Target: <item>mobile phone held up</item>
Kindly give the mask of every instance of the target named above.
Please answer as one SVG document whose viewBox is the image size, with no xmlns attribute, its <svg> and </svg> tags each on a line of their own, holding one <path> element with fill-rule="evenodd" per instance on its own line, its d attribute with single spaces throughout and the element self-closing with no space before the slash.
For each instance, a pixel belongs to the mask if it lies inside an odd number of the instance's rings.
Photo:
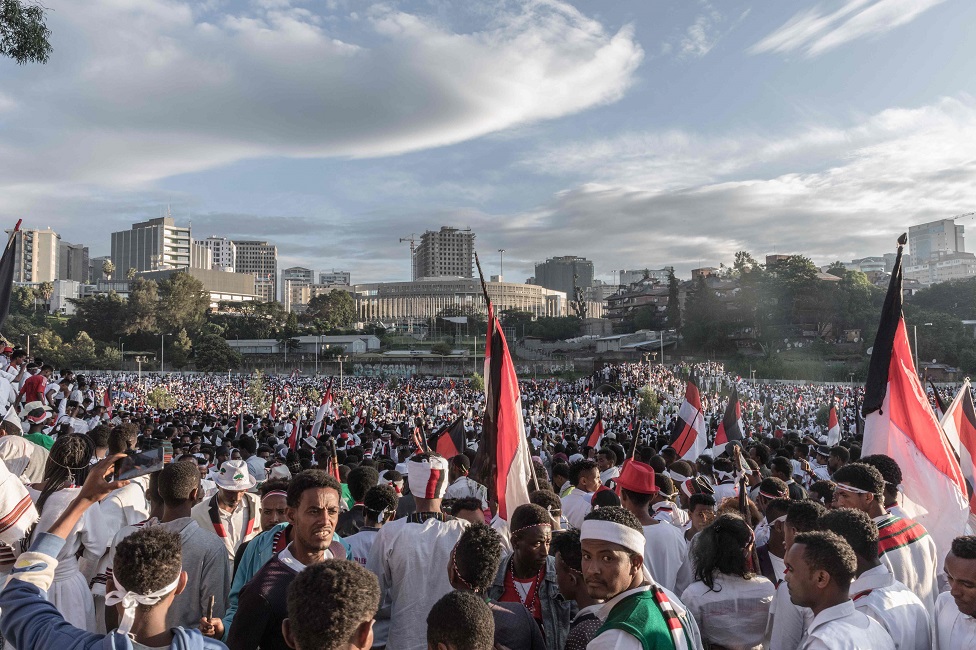
<svg viewBox="0 0 976 650">
<path fill-rule="evenodd" d="M 115 463 L 115 480 L 127 480 L 162 470 L 164 466 L 164 448 L 160 441 L 146 440 L 141 449 L 127 451 L 125 457 Z"/>
</svg>

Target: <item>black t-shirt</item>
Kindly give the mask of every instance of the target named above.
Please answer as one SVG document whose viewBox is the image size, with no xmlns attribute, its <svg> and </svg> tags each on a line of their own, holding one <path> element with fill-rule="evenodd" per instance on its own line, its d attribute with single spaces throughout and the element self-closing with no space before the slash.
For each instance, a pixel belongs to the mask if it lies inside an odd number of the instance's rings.
<svg viewBox="0 0 976 650">
<path fill-rule="evenodd" d="M 241 592 L 238 607 L 228 637 L 227 644 L 230 650 L 255 650 L 259 647 L 263 650 L 289 650 L 282 635 L 281 626 L 283 621 L 287 616 L 287 588 L 298 574 L 282 562 L 276 555 L 263 566 Z"/>
</svg>

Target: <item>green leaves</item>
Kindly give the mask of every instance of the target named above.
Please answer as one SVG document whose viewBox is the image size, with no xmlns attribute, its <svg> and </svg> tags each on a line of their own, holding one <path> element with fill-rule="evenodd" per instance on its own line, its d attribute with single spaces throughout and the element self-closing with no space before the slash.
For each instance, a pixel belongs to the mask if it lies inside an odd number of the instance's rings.
<svg viewBox="0 0 976 650">
<path fill-rule="evenodd" d="M 20 0 L 0 0 L 0 55 L 12 58 L 19 64 L 34 63 L 46 63 L 52 51 L 52 47 L 48 40 L 51 33 L 45 22 L 45 13 L 43 7 Z"/>
</svg>

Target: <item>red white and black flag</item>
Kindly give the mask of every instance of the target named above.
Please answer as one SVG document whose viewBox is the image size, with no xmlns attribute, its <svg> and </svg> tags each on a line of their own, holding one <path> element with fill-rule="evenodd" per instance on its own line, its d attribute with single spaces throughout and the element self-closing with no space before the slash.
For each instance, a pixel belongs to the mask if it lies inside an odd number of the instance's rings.
<svg viewBox="0 0 976 650">
<path fill-rule="evenodd" d="M 315 438 L 318 438 L 326 413 L 332 413 L 333 404 L 332 385 L 335 377 L 332 377 L 321 399 L 321 403 L 317 409 L 310 435 Z"/>
<path fill-rule="evenodd" d="M 832 397 L 828 418 L 827 445 L 832 447 L 840 443 L 841 436 L 841 430 L 837 413 L 836 404 Z"/>
<path fill-rule="evenodd" d="M 448 459 L 452 458 L 463 452 L 466 447 L 466 435 L 463 415 L 432 434 L 430 444 L 436 453 Z"/>
<path fill-rule="evenodd" d="M 694 462 L 704 451 L 707 446 L 707 440 L 705 423 L 702 411 L 700 392 L 693 373 L 687 383 L 685 399 L 678 411 L 677 418 L 673 426 L 670 447 L 674 449 L 680 458 Z"/>
<path fill-rule="evenodd" d="M 595 419 L 590 432 L 587 438 L 586 445 L 595 449 L 603 438 L 605 431 L 602 415 L 601 411 L 598 408 Z"/>
<path fill-rule="evenodd" d="M 9 309 L 12 297 L 14 273 L 15 267 L 15 239 L 23 220 L 18 220 L 8 239 L 6 246 L 0 259 L 0 327 L 1 329 L 9 313 Z"/>
<path fill-rule="evenodd" d="M 953 448 L 959 461 L 961 470 L 966 481 L 967 493 L 969 497 L 969 519 L 971 527 L 976 528 L 976 496 L 973 491 L 976 486 L 976 410 L 972 395 L 970 382 L 967 378 L 954 400 L 945 410 L 941 423 L 946 437 Z"/>
<path fill-rule="evenodd" d="M 902 252 L 907 236 L 899 237 L 897 254 L 872 351 L 863 405 L 864 435 L 862 455 L 886 454 L 897 462 L 903 473 L 903 492 L 902 507 L 908 515 L 923 525 L 936 543 L 939 553 L 939 571 L 953 539 L 964 533 L 969 505 L 964 478 L 959 463 L 936 418 L 915 367 L 902 312 Z"/>
<path fill-rule="evenodd" d="M 486 406 L 482 430 L 483 435 L 475 462 L 479 479 L 486 483 L 490 501 L 497 502 L 496 516 L 507 522 L 517 506 L 529 503 L 528 482 L 534 475 L 523 419 L 519 387 L 515 369 L 500 322 L 496 318 L 477 256 L 475 255 L 488 312 L 488 330 L 486 340 L 484 368 Z"/>
<path fill-rule="evenodd" d="M 737 389 L 734 385 L 723 418 L 718 426 L 713 446 L 713 456 L 717 457 L 724 452 L 728 443 L 734 441 L 742 441 L 744 437 L 744 427 L 742 419 L 741 406 L 738 397 Z"/>
</svg>

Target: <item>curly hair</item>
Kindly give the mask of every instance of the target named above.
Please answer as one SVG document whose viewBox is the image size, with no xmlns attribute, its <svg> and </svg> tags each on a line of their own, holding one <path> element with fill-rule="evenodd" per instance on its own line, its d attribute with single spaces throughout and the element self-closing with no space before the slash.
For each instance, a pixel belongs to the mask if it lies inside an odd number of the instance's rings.
<svg viewBox="0 0 976 650">
<path fill-rule="evenodd" d="M 836 483 L 843 483 L 868 492 L 874 495 L 879 502 L 883 502 L 885 481 L 879 470 L 870 465 L 859 463 L 851 463 L 836 470 L 830 478 Z"/>
<path fill-rule="evenodd" d="M 575 571 L 582 572 L 582 556 L 580 536 L 579 530 L 571 529 L 570 530 L 560 531 L 554 534 L 550 548 L 550 554 L 555 555 L 558 553 L 565 564 Z"/>
<path fill-rule="evenodd" d="M 452 591 L 436 602 L 427 616 L 427 642 L 430 647 L 436 647 L 439 642 L 454 650 L 494 650 L 494 620 L 491 610 L 482 597 L 471 592 L 461 591 Z"/>
<path fill-rule="evenodd" d="M 178 506 L 188 500 L 192 492 L 200 487 L 200 474 L 196 463 L 176 462 L 165 466 L 159 473 L 157 489 L 159 495 L 165 505 L 171 507 Z"/>
<path fill-rule="evenodd" d="M 591 471 L 597 467 L 596 462 L 588 459 L 583 459 L 573 462 L 569 467 L 569 479 L 572 486 L 577 486 L 579 481 L 580 475 L 585 472 Z"/>
<path fill-rule="evenodd" d="M 342 493 L 342 489 L 341 484 L 332 476 L 323 470 L 311 469 L 297 473 L 293 476 L 288 486 L 286 503 L 289 507 L 297 508 L 301 502 L 302 494 L 309 489 L 330 488 L 335 490 L 341 497 Z"/>
<path fill-rule="evenodd" d="M 839 508 L 827 512 L 819 521 L 819 528 L 835 533 L 844 538 L 858 556 L 868 559 L 877 559 L 879 555 L 879 534 L 877 526 L 870 516 L 860 510 L 845 508 Z"/>
<path fill-rule="evenodd" d="M 530 526 L 541 525 L 552 525 L 552 519 L 547 510 L 539 505 L 530 503 L 521 505 L 514 510 L 511 516 L 510 527 L 512 531 L 513 542 L 519 530 Z"/>
<path fill-rule="evenodd" d="M 125 590 L 141 594 L 147 594 L 158 590 L 173 582 L 182 570 L 181 540 L 179 534 L 171 532 L 159 526 L 148 526 L 136 531 L 122 540 L 117 544 L 113 566 L 114 577 Z"/>
<path fill-rule="evenodd" d="M 347 646 L 348 640 L 360 625 L 373 619 L 379 606 L 380 592 L 376 576 L 355 562 L 343 559 L 331 559 L 308 567 L 299 573 L 287 589 L 287 606 L 289 625 L 298 646 L 304 650 L 336 650 Z"/>
<path fill-rule="evenodd" d="M 357 502 L 362 502 L 367 491 L 372 487 L 377 485 L 379 478 L 379 474 L 376 468 L 360 466 L 351 470 L 346 481 L 352 498 Z"/>
<path fill-rule="evenodd" d="M 711 591 L 720 591 L 715 586 L 715 576 L 716 572 L 728 575 L 735 575 L 748 579 L 753 575 L 749 568 L 745 552 L 748 545 L 754 541 L 753 532 L 742 518 L 733 514 L 722 514 L 698 534 L 696 543 L 691 548 L 695 579 L 704 583 Z"/>
<path fill-rule="evenodd" d="M 546 509 L 554 520 L 558 521 L 562 511 L 561 501 L 555 493 L 549 490 L 540 490 L 532 491 L 529 496 L 530 502 Z"/>
<path fill-rule="evenodd" d="M 455 499 L 451 504 L 450 509 L 452 516 L 456 516 L 463 511 L 482 511 L 482 502 L 480 498 L 476 497 L 465 497 L 463 498 Z"/>
<path fill-rule="evenodd" d="M 971 560 L 976 559 L 976 534 L 969 536 L 961 536 L 954 539 L 951 545 L 951 553 L 957 557 L 963 559 L 967 559 Z"/>
<path fill-rule="evenodd" d="M 623 525 L 631 528 L 643 534 L 643 528 L 637 517 L 622 507 L 606 507 L 592 511 L 585 516 L 584 520 L 607 521 Z"/>
<path fill-rule="evenodd" d="M 893 489 L 903 482 L 903 475 L 899 465 L 895 460 L 888 456 L 883 454 L 875 454 L 860 458 L 860 462 L 874 467 L 879 471 L 887 485 Z"/>
<path fill-rule="evenodd" d="M 797 532 L 807 532 L 817 530 L 819 520 L 827 511 L 823 505 L 813 500 L 799 500 L 792 503 L 787 512 L 787 523 L 791 525 Z"/>
<path fill-rule="evenodd" d="M 379 520 L 380 516 L 385 512 L 394 512 L 398 504 L 398 498 L 394 489 L 388 485 L 374 485 L 367 490 L 363 499 L 364 509 L 370 519 L 375 520 Z"/>
<path fill-rule="evenodd" d="M 805 549 L 804 558 L 812 570 L 823 570 L 839 585 L 848 589 L 855 576 L 857 564 L 855 553 L 847 542 L 841 537 L 835 533 L 826 531 L 812 531 L 799 534 L 795 537 L 794 545 L 803 545 Z"/>
<path fill-rule="evenodd" d="M 816 495 L 820 502 L 826 505 L 832 503 L 834 491 L 836 490 L 836 485 L 833 481 L 827 480 L 819 480 L 810 485 L 810 492 Z"/>
<path fill-rule="evenodd" d="M 502 551 L 501 538 L 497 531 L 486 524 L 474 524 L 466 528 L 459 539 L 454 549 L 454 559 L 455 567 L 462 581 L 471 586 L 474 591 L 481 594 L 486 594 L 490 588 L 495 577 L 501 558 Z"/>
<path fill-rule="evenodd" d="M 275 478 L 277 479 L 272 479 L 265 482 L 258 487 L 259 496 L 263 499 L 268 493 L 276 491 L 287 492 L 291 480 L 284 478 Z"/>
</svg>

